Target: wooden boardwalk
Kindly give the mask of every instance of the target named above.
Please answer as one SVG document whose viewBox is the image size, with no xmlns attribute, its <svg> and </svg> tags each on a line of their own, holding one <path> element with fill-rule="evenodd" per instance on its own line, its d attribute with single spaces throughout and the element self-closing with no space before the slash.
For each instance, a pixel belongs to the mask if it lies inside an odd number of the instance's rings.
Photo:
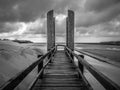
<svg viewBox="0 0 120 90">
<path fill-rule="evenodd" d="M 83 68 L 83 64 L 89 72 L 95 77 L 106 90 L 120 90 L 120 86 L 115 83 L 108 78 L 103 74 L 100 72 L 86 61 L 82 58 L 84 57 L 76 54 L 71 50 L 67 47 L 65 47 L 65 51 L 63 50 L 58 50 L 55 48 L 57 47 L 53 48 L 48 52 L 44 55 L 39 58 L 38 60 L 33 63 L 19 74 L 15 76 L 9 80 L 3 85 L 0 88 L 0 90 L 14 90 L 29 73 L 37 66 L 38 66 L 38 74 L 31 84 L 28 88 L 28 90 L 93 90 L 93 89 L 86 79 L 83 73 L 82 74 Z M 78 60 L 78 66 L 75 65 L 72 58 L 71 58 L 72 56 L 76 57 Z M 49 58 L 45 64 L 43 66 L 43 62 L 45 58 Z M 50 62 L 52 57 L 52 62 Z M 44 71 L 44 74 L 41 73 Z M 40 77 L 43 76 L 42 78 Z"/>
<path fill-rule="evenodd" d="M 103 74 L 93 66 L 87 62 L 84 58 L 85 53 L 84 53 L 81 55 L 76 54 L 74 51 L 76 51 L 74 48 L 74 11 L 70 10 L 68 10 L 68 16 L 66 19 L 66 45 L 56 45 L 55 38 L 55 23 L 54 10 L 50 10 L 47 14 L 47 53 L 43 55 L 38 55 L 38 60 L 37 60 L 34 62 L 28 67 L 22 71 L 18 74 L 13 77 L 3 84 L 0 88 L 0 90 L 14 90 L 25 78 L 35 67 L 38 67 L 38 75 L 36 75 L 36 77 L 28 88 L 28 90 L 69 90 L 94 90 L 88 82 L 83 73 L 83 68 L 85 67 L 99 82 L 106 90 L 120 90 L 120 86 L 115 83 L 109 78 Z M 78 61 L 78 67 L 71 61 L 72 59 L 70 58 L 75 57 L 76 57 Z M 65 50 L 62 51 L 58 50 L 57 49 L 58 46 L 63 46 Z M 48 58 L 48 60 L 46 63 L 44 60 L 46 59 L 44 58 Z M 97 58 L 92 56 L 92 58 L 99 59 Z M 40 76 L 44 76 L 43 77 L 41 80 Z M 51 60 L 51 58 L 53 58 L 52 62 L 50 62 Z M 87 54 L 87 56 L 91 56 L 89 55 Z M 44 74 L 42 73 L 44 70 Z M 66 51 L 67 55 L 65 53 Z M 45 62 L 45 64 L 43 63 L 44 62 Z M 53 56 L 54 54 L 54 58 Z"/>
<path fill-rule="evenodd" d="M 78 77 L 78 73 L 76 68 L 77 68 L 70 60 L 66 55 L 64 51 L 60 50 L 62 51 L 58 51 L 55 53 L 54 60 L 51 61 L 53 62 L 49 64 L 44 71 L 44 74 L 42 79 L 38 79 L 32 90 L 88 90 L 88 89 L 83 80 Z"/>
</svg>

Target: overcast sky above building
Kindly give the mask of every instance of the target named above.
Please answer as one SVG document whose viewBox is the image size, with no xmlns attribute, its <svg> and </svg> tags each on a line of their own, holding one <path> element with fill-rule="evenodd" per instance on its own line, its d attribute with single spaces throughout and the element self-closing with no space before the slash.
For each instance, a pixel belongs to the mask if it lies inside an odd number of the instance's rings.
<svg viewBox="0 0 120 90">
<path fill-rule="evenodd" d="M 35 41 L 39 42 L 43 42 L 46 41 L 46 14 L 49 10 L 53 9 L 55 11 L 56 23 L 56 40 L 59 41 L 65 41 L 66 23 L 67 10 L 69 9 L 74 10 L 75 14 L 75 41 L 78 42 L 97 42 L 107 40 L 111 41 L 112 40 L 120 40 L 120 0 L 0 0 L 0 38 L 19 39 L 26 39 Z"/>
</svg>

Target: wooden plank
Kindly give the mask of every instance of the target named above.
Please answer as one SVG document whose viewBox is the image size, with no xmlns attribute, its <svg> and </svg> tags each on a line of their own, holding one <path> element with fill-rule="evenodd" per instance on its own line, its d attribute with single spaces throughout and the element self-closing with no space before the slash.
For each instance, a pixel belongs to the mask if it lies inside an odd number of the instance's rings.
<svg viewBox="0 0 120 90">
<path fill-rule="evenodd" d="M 12 90 L 18 86 L 29 73 L 38 65 L 42 62 L 43 62 L 43 60 L 56 48 L 52 48 L 49 52 L 42 56 L 36 61 L 33 63 L 28 67 L 22 71 L 18 74 L 13 77 L 6 82 L 5 81 L 4 86 L 3 84 L 0 88 L 0 90 Z"/>
<path fill-rule="evenodd" d="M 34 87 L 34 90 L 89 90 L 85 87 L 72 87 L 68 86 L 70 87 Z"/>
<path fill-rule="evenodd" d="M 53 60 L 52 63 L 49 64 L 44 71 L 44 75 L 42 80 L 40 79 L 37 81 L 33 89 L 34 90 L 57 90 L 61 89 L 66 90 L 89 90 L 86 85 L 82 79 L 79 79 L 78 73 L 76 68 L 73 63 L 70 62 L 70 61 L 65 54 L 65 52 L 63 51 L 59 51 L 55 54 L 54 58 L 54 62 Z"/>
<path fill-rule="evenodd" d="M 66 74 L 60 74 L 62 75 L 57 74 L 54 74 L 50 75 L 45 75 L 42 77 L 47 78 L 55 78 L 55 77 L 60 79 L 63 78 L 78 78 L 78 76 L 73 74 L 72 75 Z"/>
<path fill-rule="evenodd" d="M 86 61 L 82 58 L 80 57 L 69 49 L 69 48 L 66 49 L 70 52 L 77 58 L 80 63 L 84 65 L 95 78 L 99 81 L 102 86 L 103 84 L 103 87 L 107 90 L 120 90 L 120 86 L 118 85 L 106 76 L 100 72 Z"/>
</svg>

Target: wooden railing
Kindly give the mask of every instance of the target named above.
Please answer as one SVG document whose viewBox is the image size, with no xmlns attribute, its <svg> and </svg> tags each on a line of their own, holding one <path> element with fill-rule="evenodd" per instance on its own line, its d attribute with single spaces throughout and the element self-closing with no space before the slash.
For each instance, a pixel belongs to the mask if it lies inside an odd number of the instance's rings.
<svg viewBox="0 0 120 90">
<path fill-rule="evenodd" d="M 56 51 L 56 47 L 53 48 L 48 52 L 44 55 L 40 57 L 38 57 L 40 58 L 24 70 L 17 75 L 12 78 L 3 84 L 0 88 L 0 90 L 14 90 L 24 79 L 37 65 L 38 67 L 38 74 L 33 82 L 30 86 L 29 88 L 30 90 L 38 78 L 42 78 L 44 68 L 46 67 L 51 60 L 53 55 L 54 55 L 55 51 Z M 48 58 L 48 59 L 47 63 L 43 66 L 43 61 L 47 56 Z"/>
<path fill-rule="evenodd" d="M 52 58 L 54 55 L 56 51 L 57 46 L 56 46 L 53 48 L 48 52 L 44 55 L 40 57 L 39 58 L 39 59 L 32 64 L 27 68 L 21 72 L 20 73 L 9 80 L 0 87 L 0 90 L 12 90 L 16 88 L 24 79 L 37 65 L 38 67 L 38 74 L 31 84 L 28 89 L 31 90 L 32 90 L 33 87 L 36 82 L 39 78 L 42 78 L 43 74 L 43 72 L 45 68 L 48 64 L 50 61 L 51 63 Z M 86 85 L 87 87 L 88 85 L 89 90 L 92 90 L 92 87 L 91 86 L 86 79 L 83 74 L 83 67 L 87 67 L 85 68 L 88 69 L 91 74 L 101 83 L 106 90 L 120 90 L 120 86 L 119 86 L 103 74 L 100 72 L 86 61 L 83 58 L 83 56 L 75 54 L 74 52 L 67 47 L 65 47 L 65 51 L 68 56 L 72 62 L 74 62 L 73 57 L 74 55 L 78 60 L 78 68 L 79 66 L 78 70 L 80 78 L 82 78 L 84 81 Z M 43 61 L 46 57 L 48 58 L 47 62 L 43 65 Z"/>
<path fill-rule="evenodd" d="M 120 67 L 120 64 L 105 57 L 91 53 L 87 51 L 75 49 L 75 51 L 76 51 L 80 53 L 86 55 L 95 59 L 95 60 L 99 60 L 99 61 L 103 62 L 114 65 L 115 66 Z"/>
<path fill-rule="evenodd" d="M 74 65 L 77 67 L 80 67 L 78 68 L 77 69 L 79 77 L 79 78 L 83 78 L 82 79 L 85 83 L 86 87 L 87 85 L 88 90 L 93 90 L 93 89 L 83 74 L 83 68 L 82 68 L 80 63 L 78 63 L 78 66 L 76 65 L 73 59 L 73 55 L 69 53 L 69 52 L 66 48 L 65 46 L 65 52 L 66 54 Z"/>
<path fill-rule="evenodd" d="M 71 50 L 67 47 L 65 47 L 66 51 L 68 52 L 70 56 L 72 55 L 76 57 L 78 59 L 78 63 L 81 63 L 79 64 L 85 67 L 86 67 L 87 70 L 97 79 L 106 90 L 120 90 L 120 86 L 115 83 L 103 74 L 100 72 L 86 61 L 80 56 L 76 54 Z M 81 71 L 81 68 L 80 69 Z"/>
</svg>

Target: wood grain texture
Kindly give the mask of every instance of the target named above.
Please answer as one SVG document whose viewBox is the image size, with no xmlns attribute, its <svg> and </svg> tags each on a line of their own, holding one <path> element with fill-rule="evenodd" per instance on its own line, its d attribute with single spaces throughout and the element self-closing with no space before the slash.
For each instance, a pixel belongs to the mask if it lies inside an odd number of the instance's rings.
<svg viewBox="0 0 120 90">
<path fill-rule="evenodd" d="M 49 64 L 44 71 L 43 79 L 38 79 L 38 80 L 35 85 L 33 89 L 34 90 L 62 90 L 60 89 L 65 90 L 88 90 L 88 89 L 83 80 L 78 77 L 78 73 L 76 68 L 72 62 L 71 64 L 71 62 L 65 54 L 65 52 L 63 51 L 57 51 L 54 57 L 54 61 L 53 59 L 52 63 Z"/>
</svg>

